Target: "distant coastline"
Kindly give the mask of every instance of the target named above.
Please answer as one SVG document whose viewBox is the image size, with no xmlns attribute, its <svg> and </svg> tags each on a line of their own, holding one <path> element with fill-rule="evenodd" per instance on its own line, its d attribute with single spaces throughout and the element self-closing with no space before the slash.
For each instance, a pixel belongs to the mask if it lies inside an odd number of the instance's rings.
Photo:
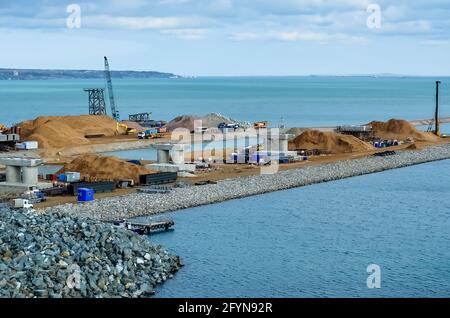
<svg viewBox="0 0 450 318">
<path fill-rule="evenodd" d="M 6 69 L 0 68 L 0 80 L 40 80 L 63 79 L 104 79 L 104 71 L 100 70 L 57 70 L 35 69 Z M 180 78 L 181 76 L 175 74 L 152 71 L 112 71 L 111 73 L 113 78 Z"/>
</svg>

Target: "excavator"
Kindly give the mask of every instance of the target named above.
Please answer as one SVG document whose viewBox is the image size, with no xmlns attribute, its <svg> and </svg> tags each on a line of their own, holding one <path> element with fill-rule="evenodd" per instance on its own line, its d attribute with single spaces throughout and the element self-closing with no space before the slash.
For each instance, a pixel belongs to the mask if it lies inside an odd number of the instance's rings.
<svg viewBox="0 0 450 318">
<path fill-rule="evenodd" d="M 9 128 L 2 124 L 0 124 L 0 133 L 3 134 L 8 132 L 9 130 Z"/>
</svg>

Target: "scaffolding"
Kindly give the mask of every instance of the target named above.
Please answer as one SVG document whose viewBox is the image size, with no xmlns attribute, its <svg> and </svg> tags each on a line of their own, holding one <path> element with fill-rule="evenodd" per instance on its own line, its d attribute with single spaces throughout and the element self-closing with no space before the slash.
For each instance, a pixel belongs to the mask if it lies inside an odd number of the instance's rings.
<svg viewBox="0 0 450 318">
<path fill-rule="evenodd" d="M 90 88 L 88 89 L 84 89 L 84 91 L 88 92 L 89 100 L 89 114 L 92 115 L 107 115 L 106 111 L 106 107 L 104 97 L 104 89 L 96 88 Z"/>
</svg>

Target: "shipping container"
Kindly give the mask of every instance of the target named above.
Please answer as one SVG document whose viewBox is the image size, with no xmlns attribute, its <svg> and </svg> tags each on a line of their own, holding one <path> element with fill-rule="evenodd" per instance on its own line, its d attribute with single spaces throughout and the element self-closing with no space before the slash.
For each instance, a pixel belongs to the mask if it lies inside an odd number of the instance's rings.
<svg viewBox="0 0 450 318">
<path fill-rule="evenodd" d="M 16 149 L 21 150 L 34 150 L 38 149 L 38 142 L 36 141 L 24 141 L 26 142 L 17 143 L 16 145 Z"/>
<path fill-rule="evenodd" d="M 81 176 L 79 172 L 67 172 L 65 173 L 66 177 L 66 181 L 64 182 L 70 182 L 68 183 L 76 182 L 80 181 Z"/>
<path fill-rule="evenodd" d="M 95 193 L 107 192 L 111 192 L 115 190 L 116 188 L 116 183 L 111 181 L 100 181 L 98 182 L 76 182 L 69 184 L 68 189 L 68 193 L 72 195 L 77 195 L 78 191 L 78 189 L 83 188 L 88 188 L 93 189 Z"/>
<path fill-rule="evenodd" d="M 150 185 L 163 184 L 168 183 L 175 182 L 177 178 L 177 173 L 175 172 L 163 172 L 161 173 L 160 173 L 140 175 L 140 184 L 143 185 Z"/>
</svg>

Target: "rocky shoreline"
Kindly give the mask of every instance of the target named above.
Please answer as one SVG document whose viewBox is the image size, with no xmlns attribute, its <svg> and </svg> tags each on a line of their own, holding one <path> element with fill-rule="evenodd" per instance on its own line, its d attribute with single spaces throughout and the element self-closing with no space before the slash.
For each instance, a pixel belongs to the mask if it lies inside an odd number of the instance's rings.
<svg viewBox="0 0 450 318">
<path fill-rule="evenodd" d="M 139 193 L 118 197 L 103 199 L 81 205 L 77 204 L 67 204 L 46 209 L 47 212 L 55 212 L 87 216 L 99 220 L 113 220 L 150 215 L 235 199 L 281 190 L 336 180 L 424 163 L 441 160 L 450 159 L 450 144 L 444 144 L 420 150 L 401 151 L 394 155 L 383 157 L 367 157 L 358 159 L 339 161 L 333 163 L 284 171 L 271 175 L 261 175 L 231 179 L 220 181 L 216 184 L 183 188 L 177 188 L 166 194 L 149 194 Z"/>
<path fill-rule="evenodd" d="M 68 297 L 72 298 L 121 297 L 146 297 L 153 294 L 156 286 L 168 279 L 180 268 L 181 264 L 178 257 L 170 254 L 160 246 L 153 245 L 148 239 L 129 231 L 117 228 L 109 224 L 81 217 L 58 213 L 39 214 L 34 211 L 14 210 L 0 207 L 0 298 L 47 297 L 55 298 Z"/>
</svg>

